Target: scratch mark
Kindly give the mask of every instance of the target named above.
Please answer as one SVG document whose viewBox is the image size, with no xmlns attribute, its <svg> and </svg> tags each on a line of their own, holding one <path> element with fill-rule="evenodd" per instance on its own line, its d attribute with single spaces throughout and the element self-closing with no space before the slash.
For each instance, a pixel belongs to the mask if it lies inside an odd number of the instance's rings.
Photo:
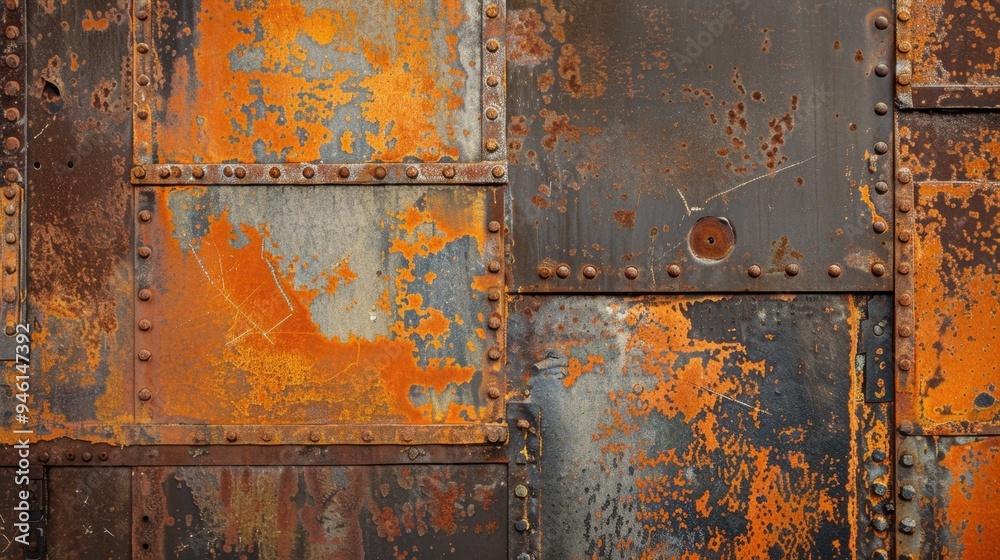
<svg viewBox="0 0 1000 560">
<path fill-rule="evenodd" d="M 772 414 L 766 410 L 738 400 L 722 393 L 683 379 L 676 379 L 678 380 L 687 383 L 700 389 L 748 408 L 768 415 Z"/>
<path fill-rule="evenodd" d="M 822 152 L 803 160 L 766 174 L 756 177 L 709 197 L 705 202 L 706 204 L 714 199 L 725 195 L 738 189 L 765 178 L 775 176 L 779 173 L 786 171 L 806 163 L 823 155 L 832 151 L 832 149 L 825 152 Z"/>
<path fill-rule="evenodd" d="M 112 536 L 113 537 L 115 537 L 115 535 L 108 530 L 109 529 L 104 528 L 104 532 Z"/>
<path fill-rule="evenodd" d="M 212 287 L 216 289 L 219 294 L 234 308 L 239 315 L 243 317 L 256 329 L 261 332 L 265 339 L 274 344 L 274 341 L 270 339 L 264 329 L 257 325 L 251 317 L 224 292 L 218 287 L 205 267 L 193 244 L 189 243 L 192 253 Z"/>
<path fill-rule="evenodd" d="M 680 189 L 675 189 L 680 196 L 683 202 L 688 216 L 692 215 L 692 211 L 700 211 L 705 209 L 702 207 L 690 207 L 685 197 Z"/>
</svg>

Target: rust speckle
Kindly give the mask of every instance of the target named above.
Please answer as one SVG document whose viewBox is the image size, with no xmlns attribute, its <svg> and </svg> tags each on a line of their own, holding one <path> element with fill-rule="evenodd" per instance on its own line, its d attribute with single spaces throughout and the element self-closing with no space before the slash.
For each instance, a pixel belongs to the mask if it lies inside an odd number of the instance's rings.
<svg viewBox="0 0 1000 560">
<path fill-rule="evenodd" d="M 618 210 L 614 212 L 614 218 L 622 227 L 629 228 L 633 228 L 635 224 L 636 212 L 634 211 Z"/>
</svg>

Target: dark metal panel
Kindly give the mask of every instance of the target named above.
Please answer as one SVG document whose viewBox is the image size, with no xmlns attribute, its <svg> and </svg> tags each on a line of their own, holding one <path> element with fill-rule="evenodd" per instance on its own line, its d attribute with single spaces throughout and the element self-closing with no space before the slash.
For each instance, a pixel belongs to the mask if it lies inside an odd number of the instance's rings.
<svg viewBox="0 0 1000 560">
<path fill-rule="evenodd" d="M 944 0 L 897 0 L 896 5 L 897 13 L 897 100 L 902 107 L 911 108 L 958 107 L 987 108 L 1000 106 L 1000 63 L 994 53 L 997 38 L 1000 31 L 1000 19 L 992 2 L 951 2 Z"/>
<path fill-rule="evenodd" d="M 72 468 L 47 469 L 48 483 L 47 539 L 49 558 L 72 560 L 127 560 L 131 558 L 131 468 L 92 469 Z"/>
<path fill-rule="evenodd" d="M 27 58 L 25 25 L 27 9 L 21 2 L 10 2 L 0 13 L 0 25 L 4 30 L 2 50 L 3 63 L 0 67 L 0 81 L 3 85 L 3 120 L 0 126 L 1 145 L 0 162 L 4 184 L 2 202 L 3 211 L 0 215 L 0 234 L 4 239 L 0 251 L 0 317 L 4 325 L 4 335 L 0 337 L 0 358 L 13 360 L 16 356 L 15 349 L 16 341 L 12 339 L 17 324 L 21 322 L 25 280 L 24 266 L 25 252 L 24 233 L 26 228 L 22 217 L 24 213 L 24 175 L 26 171 L 26 151 L 28 138 L 26 131 Z"/>
<path fill-rule="evenodd" d="M 285 558 L 319 559 L 396 558 L 421 559 L 452 558 L 506 559 L 506 468 L 502 465 L 434 465 L 430 466 L 321 467 L 262 467 L 142 468 L 135 471 L 134 493 L 142 498 L 134 502 L 134 559 L 165 559 L 252 558 L 262 560 Z"/>
<path fill-rule="evenodd" d="M 887 295 L 873 297 L 870 299 L 860 328 L 861 342 L 861 350 L 864 359 L 865 377 L 865 399 L 869 402 L 892 402 L 894 397 L 894 360 L 892 344 L 893 338 L 893 298 Z"/>
<path fill-rule="evenodd" d="M 1000 279 L 997 254 L 1000 244 L 1000 185 L 994 165 L 998 115 L 920 115 L 908 114 L 899 116 L 900 168 L 897 178 L 897 254 L 902 268 L 897 269 L 897 346 L 899 426 L 907 432 L 945 435 L 1000 434 L 1000 392 L 996 373 L 1000 347 L 997 302 Z"/>
<path fill-rule="evenodd" d="M 586 2 L 519 0 L 508 5 L 509 130 L 515 289 L 520 292 L 675 291 L 882 291 L 892 288 L 891 199 L 891 96 L 892 31 L 876 28 L 876 18 L 891 15 L 888 3 L 852 1 L 811 4 L 794 9 L 783 3 L 658 1 L 634 2 Z"/>
<path fill-rule="evenodd" d="M 562 558 L 763 557 L 862 558 L 887 547 L 892 520 L 886 487 L 890 485 L 888 404 L 865 404 L 860 334 L 868 297 L 828 296 L 595 297 L 515 297 L 509 317 L 512 394 L 527 393 L 542 412 L 540 533 L 542 553 Z"/>
<path fill-rule="evenodd" d="M 498 299 L 503 286 L 502 189 L 402 186 L 355 189 L 240 187 L 219 186 L 145 189 L 140 191 L 137 266 L 136 393 L 139 423 L 181 425 L 158 436 L 154 427 L 143 428 L 154 443 L 191 443 L 193 435 L 206 443 L 231 443 L 237 439 L 273 443 L 485 443 L 490 435 L 483 424 L 503 422 L 502 339 L 503 311 Z M 260 426 L 251 430 L 197 432 L 190 424 Z M 278 426 L 313 425 L 287 432 Z M 346 429 L 323 430 L 324 425 L 347 425 Z M 378 425 L 403 426 L 394 430 L 379 429 Z"/>
<path fill-rule="evenodd" d="M 930 558 L 944 560 L 992 558 L 996 556 L 996 536 L 1000 531 L 1000 515 L 998 511 L 1000 476 L 1000 438 L 912 437 L 898 437 L 897 548 L 900 559 Z"/>
<path fill-rule="evenodd" d="M 265 4 L 211 0 L 163 2 L 135 0 L 136 30 L 136 142 L 134 154 L 136 163 L 323 162 L 480 161 L 483 152 L 482 119 L 503 121 L 502 104 L 482 102 L 502 95 L 502 53 L 483 45 L 503 28 L 503 10 L 484 18 L 482 1 L 399 1 L 374 3 L 345 0 L 321 4 L 274 0 Z M 501 74 L 497 84 L 486 85 L 483 65 Z M 493 36 L 484 38 L 483 19 L 492 20 Z M 494 144 L 504 144 L 502 135 L 493 138 Z"/>
</svg>

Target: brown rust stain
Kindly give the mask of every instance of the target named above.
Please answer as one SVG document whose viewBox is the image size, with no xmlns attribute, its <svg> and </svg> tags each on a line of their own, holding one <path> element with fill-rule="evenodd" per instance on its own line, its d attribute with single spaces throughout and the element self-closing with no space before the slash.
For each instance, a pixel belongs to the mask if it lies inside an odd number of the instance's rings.
<svg viewBox="0 0 1000 560">
<path fill-rule="evenodd" d="M 321 161 L 321 149 L 329 144 L 339 150 L 343 129 L 365 130 L 355 141 L 365 143 L 376 161 L 399 161 L 411 156 L 427 162 L 460 157 L 456 138 L 463 133 L 451 117 L 465 104 L 462 96 L 470 70 L 462 67 L 457 48 L 459 32 L 467 17 L 460 0 L 414 2 L 393 0 L 373 14 L 355 10 L 310 9 L 294 0 L 277 0 L 264 4 L 241 4 L 238 10 L 230 0 L 204 0 L 196 17 L 192 54 L 171 59 L 159 58 L 159 87 L 169 87 L 170 97 L 158 101 L 157 111 L 170 116 L 155 122 L 156 149 L 160 161 L 257 161 L 254 143 L 262 143 L 263 152 L 287 161 Z M 372 17 L 381 17 L 391 24 L 377 36 L 361 35 L 358 23 Z M 366 126 L 351 121 L 347 109 L 356 105 Z M 445 29 L 443 46 L 432 31 Z"/>
<path fill-rule="evenodd" d="M 523 10 L 513 10 L 508 13 L 507 30 L 507 60 L 515 65 L 536 66 L 551 56 L 554 48 L 539 35 L 547 29 L 539 13 L 533 9 L 525 9 Z"/>
<path fill-rule="evenodd" d="M 994 5 L 988 2 L 949 2 L 945 0 L 929 0 L 913 3 L 910 9 L 910 20 L 905 23 L 912 46 L 909 57 L 913 60 L 912 86 L 962 84 L 996 87 L 1000 86 L 1000 79 L 997 79 L 1000 62 L 992 47 L 1000 30 L 1000 18 Z"/>
<path fill-rule="evenodd" d="M 544 120 L 542 127 L 548 135 L 541 142 L 544 148 L 550 151 L 554 150 L 557 143 L 560 139 L 565 142 L 576 142 L 580 140 L 580 135 L 584 130 L 572 124 L 569 115 L 565 114 L 560 114 L 555 111 L 548 109 L 543 109 L 538 113 Z"/>
<path fill-rule="evenodd" d="M 955 541 L 946 544 L 940 552 L 943 559 L 988 558 L 995 556 L 996 542 L 993 536 L 1000 532 L 1000 517 L 996 513 L 996 501 L 1000 487 L 1000 438 L 993 437 L 961 445 L 953 445 L 939 462 L 950 474 L 950 483 L 947 495 L 939 496 L 934 521 L 935 527 L 948 529 Z"/>
<path fill-rule="evenodd" d="M 623 227 L 632 229 L 635 224 L 636 211 L 632 210 L 616 210 L 613 215 L 614 219 Z"/>
</svg>

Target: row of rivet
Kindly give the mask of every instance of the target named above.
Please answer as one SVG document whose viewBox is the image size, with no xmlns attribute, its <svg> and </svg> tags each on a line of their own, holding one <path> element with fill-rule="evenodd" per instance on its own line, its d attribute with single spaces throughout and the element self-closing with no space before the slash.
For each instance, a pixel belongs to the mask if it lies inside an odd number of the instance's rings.
<svg viewBox="0 0 1000 560">
<path fill-rule="evenodd" d="M 136 0 L 134 6 L 134 16 L 136 20 L 133 27 L 134 33 L 134 53 L 133 57 L 134 79 L 134 87 L 133 100 L 135 112 L 133 122 L 134 137 L 133 157 L 134 161 L 151 161 L 152 122 L 150 117 L 153 95 L 151 84 L 153 61 L 149 40 L 152 35 L 152 19 L 150 13 L 149 0 Z M 137 176 L 136 167 L 133 171 L 133 177 Z"/>
<path fill-rule="evenodd" d="M 149 362 L 152 358 L 152 354 L 148 349 L 143 347 L 148 342 L 148 333 L 153 327 L 152 321 L 145 317 L 148 306 L 142 304 L 150 301 L 153 295 L 151 290 L 145 286 L 137 290 L 137 296 L 139 303 L 136 307 L 136 316 L 144 316 L 136 322 L 138 331 L 135 338 L 136 344 L 139 348 L 136 354 L 137 359 L 141 362 Z M 143 235 L 145 229 L 144 225 L 151 223 L 153 216 L 149 209 L 143 209 L 138 212 L 139 227 L 136 237 L 139 241 L 136 253 L 140 260 L 136 262 L 136 283 L 148 282 L 148 260 L 152 258 L 153 252 L 151 247 L 142 243 Z M 144 387 L 138 390 L 137 395 L 140 401 L 147 402 L 153 397 L 152 392 Z M 139 379 L 143 376 L 137 375 L 135 378 Z"/>
<path fill-rule="evenodd" d="M 501 345 L 503 344 L 503 316 L 502 312 L 503 308 L 502 295 L 500 288 L 490 288 L 487 292 L 487 299 L 490 305 L 490 313 L 487 320 L 487 326 L 495 338 L 495 344 L 487 350 L 488 359 L 495 364 L 491 366 L 497 374 L 491 377 L 498 378 L 498 383 L 504 383 L 504 378 L 499 369 L 501 367 L 499 362 L 502 357 Z M 503 246 L 502 223 L 498 220 L 490 220 L 487 225 L 488 232 L 493 235 L 490 244 L 496 246 L 499 252 Z M 491 400 L 495 401 L 504 396 L 502 388 L 494 384 L 489 386 L 486 391 L 486 396 Z M 502 275 L 502 266 L 500 258 L 493 258 L 487 264 L 487 269 L 492 275 Z M 491 441 L 487 438 L 489 443 L 497 443 L 497 441 Z M 503 281 L 501 276 L 501 286 Z"/>
<path fill-rule="evenodd" d="M 485 161 L 502 161 L 506 159 L 506 134 L 504 109 L 505 105 L 505 72 L 506 64 L 505 45 L 506 7 L 502 0 L 484 2 L 483 39 L 485 48 L 482 54 L 482 108 L 484 117 L 481 135 Z"/>
<path fill-rule="evenodd" d="M 26 78 L 25 43 L 21 30 L 24 25 L 24 8 L 18 0 L 7 0 L 4 16 L 5 26 L 4 60 L 6 71 L 3 80 L 4 101 L 3 117 L 7 125 L 3 132 L 3 160 L 5 185 L 3 191 L 3 233 L 4 239 L 2 293 L 5 329 L 5 335 L 14 336 L 20 317 L 20 291 L 21 277 L 20 264 L 21 212 L 23 204 L 23 171 L 25 167 L 25 128 L 23 91 Z"/>
<path fill-rule="evenodd" d="M 152 170 L 155 170 L 155 178 L 162 181 L 197 182 L 228 179 L 283 183 L 305 180 L 317 183 L 343 181 L 390 181 L 407 179 L 415 181 L 420 179 L 453 181 L 463 183 L 496 182 L 505 178 L 507 173 L 506 166 L 499 164 L 461 164 L 457 165 L 437 164 L 408 165 L 404 164 L 369 165 L 363 164 L 331 166 L 322 169 L 315 166 L 293 164 L 280 166 L 253 165 L 249 170 L 247 166 L 235 165 L 214 166 L 186 165 L 138 166 L 132 168 L 132 178 L 137 182 L 150 182 Z M 219 166 L 221 171 L 214 169 Z"/>
<path fill-rule="evenodd" d="M 538 276 L 542 279 L 550 279 L 554 273 L 559 279 L 567 279 L 572 273 L 571 268 L 565 264 L 556 265 L 554 269 L 552 265 L 544 263 L 537 267 Z M 587 264 L 582 269 L 583 276 L 587 279 L 593 279 L 597 277 L 600 271 L 595 265 Z M 870 271 L 874 277 L 883 277 L 887 271 L 885 265 L 879 261 L 871 265 Z M 632 266 L 624 268 L 623 276 L 631 281 L 639 277 L 639 268 Z M 746 274 L 752 278 L 759 278 L 763 273 L 763 268 L 755 264 L 747 267 Z M 784 274 L 789 277 L 797 276 L 801 271 L 800 265 L 793 263 L 787 265 L 784 270 Z M 843 270 L 839 264 L 832 264 L 827 269 L 827 274 L 833 278 L 841 277 Z M 670 264 L 666 270 L 668 275 L 673 278 L 680 277 L 682 270 L 678 264 Z"/>
<path fill-rule="evenodd" d="M 912 107 L 912 97 L 911 86 L 913 64 L 910 53 L 913 49 L 910 36 L 910 26 L 905 24 L 911 20 L 910 0 L 897 0 L 896 18 L 899 23 L 896 28 L 895 33 L 896 67 L 896 98 L 904 107 Z M 885 25 L 888 26 L 888 20 Z"/>
</svg>

